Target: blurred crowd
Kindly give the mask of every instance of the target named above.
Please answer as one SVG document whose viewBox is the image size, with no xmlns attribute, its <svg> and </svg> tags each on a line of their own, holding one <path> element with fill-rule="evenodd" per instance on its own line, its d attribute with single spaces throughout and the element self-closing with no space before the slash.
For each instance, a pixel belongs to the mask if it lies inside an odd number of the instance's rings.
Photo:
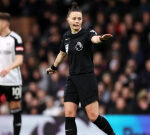
<svg viewBox="0 0 150 135">
<path fill-rule="evenodd" d="M 98 91 L 100 107 L 100 114 L 150 114 L 150 1 L 146 0 L 83 0 L 81 1 L 77 1 L 83 12 L 84 28 L 93 28 L 98 34 L 109 33 L 114 36 L 111 40 L 103 42 L 102 44 L 94 45 L 93 54 L 94 70 L 98 84 Z M 41 114 L 49 116 L 60 116 L 64 115 L 63 100 L 65 83 L 69 74 L 68 70 L 67 57 L 65 60 L 59 67 L 58 72 L 52 75 L 47 75 L 45 71 L 48 66 L 52 65 L 58 53 L 62 37 L 64 33 L 68 29 L 68 25 L 66 21 L 66 17 L 67 11 L 71 4 L 72 0 L 0 0 L 0 11 L 9 12 L 15 17 L 29 16 L 35 18 L 36 21 L 33 25 L 30 33 L 24 42 L 25 52 L 25 59 L 23 65 L 21 66 L 23 82 L 23 94 L 22 101 L 24 114 Z M 0 114 L 9 114 L 8 104 L 5 101 L 5 96 L 1 96 Z M 79 108 L 78 113 L 82 114 L 83 109 Z"/>
</svg>

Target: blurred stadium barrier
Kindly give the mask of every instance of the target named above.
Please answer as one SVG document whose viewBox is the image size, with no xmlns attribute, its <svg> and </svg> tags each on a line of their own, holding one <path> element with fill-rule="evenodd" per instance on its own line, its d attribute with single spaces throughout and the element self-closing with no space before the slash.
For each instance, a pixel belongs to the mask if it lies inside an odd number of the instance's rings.
<svg viewBox="0 0 150 135">
<path fill-rule="evenodd" d="M 33 116 L 23 115 L 23 123 L 21 133 L 21 135 L 65 135 L 64 126 L 65 126 L 63 117 L 50 117 L 38 115 L 37 116 Z M 138 115 L 140 116 L 134 115 L 106 115 L 106 117 L 109 121 L 117 134 L 118 135 L 150 135 L 150 115 Z M 103 132 L 99 131 L 99 129 L 89 121 L 78 118 L 76 119 L 78 131 L 78 135 L 105 135 Z M 10 116 L 0 116 L 0 135 L 13 135 L 12 132 L 13 128 L 11 123 L 13 118 Z"/>
</svg>

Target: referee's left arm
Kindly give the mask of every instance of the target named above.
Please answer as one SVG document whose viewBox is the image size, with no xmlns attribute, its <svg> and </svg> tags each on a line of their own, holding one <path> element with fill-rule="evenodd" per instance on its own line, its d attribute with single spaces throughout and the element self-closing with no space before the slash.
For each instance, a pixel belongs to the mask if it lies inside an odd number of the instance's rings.
<svg viewBox="0 0 150 135">
<path fill-rule="evenodd" d="M 113 36 L 110 34 L 105 34 L 101 36 L 99 35 L 94 36 L 91 38 L 91 42 L 95 44 L 97 44 L 109 39 L 110 38 Z"/>
</svg>

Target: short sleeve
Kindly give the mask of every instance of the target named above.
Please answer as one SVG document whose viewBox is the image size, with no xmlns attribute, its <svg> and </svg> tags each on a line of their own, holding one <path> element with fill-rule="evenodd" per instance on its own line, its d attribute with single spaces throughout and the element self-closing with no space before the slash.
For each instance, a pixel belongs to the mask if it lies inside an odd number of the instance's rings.
<svg viewBox="0 0 150 135">
<path fill-rule="evenodd" d="M 88 38 L 90 41 L 93 36 L 97 36 L 97 32 L 96 34 L 95 30 L 91 29 L 92 30 L 89 30 L 88 34 Z"/>
<path fill-rule="evenodd" d="M 14 48 L 15 46 L 15 53 L 16 55 L 21 54 L 23 55 L 24 53 L 24 47 L 21 36 L 14 32 L 11 32 L 10 36 L 14 39 L 15 43 Z"/>
<path fill-rule="evenodd" d="M 60 51 L 62 51 L 66 53 L 64 42 L 64 35 L 63 38 L 61 42 L 60 49 Z"/>
<path fill-rule="evenodd" d="M 17 39 L 15 39 L 15 51 L 16 55 L 21 54 L 23 55 L 24 53 L 24 46 L 21 38 L 21 36 L 19 40 Z"/>
</svg>

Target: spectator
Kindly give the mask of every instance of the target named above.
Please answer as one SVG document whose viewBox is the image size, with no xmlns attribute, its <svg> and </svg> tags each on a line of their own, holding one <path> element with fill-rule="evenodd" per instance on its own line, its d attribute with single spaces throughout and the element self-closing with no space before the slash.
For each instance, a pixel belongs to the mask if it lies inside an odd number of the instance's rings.
<svg viewBox="0 0 150 135">
<path fill-rule="evenodd" d="M 146 90 L 142 90 L 138 93 L 137 98 L 137 106 L 134 113 L 137 114 L 149 114 L 150 112 L 150 107 L 148 103 L 147 93 Z"/>
<path fill-rule="evenodd" d="M 109 113 L 118 114 L 128 114 L 129 113 L 129 109 L 128 111 L 127 105 L 125 101 L 122 97 L 118 97 L 116 100 L 115 104 L 115 108 L 110 111 Z"/>
<path fill-rule="evenodd" d="M 49 116 L 60 116 L 64 114 L 61 108 L 55 105 L 54 104 L 54 99 L 51 97 L 47 97 L 46 102 L 46 108 L 43 112 L 44 115 Z"/>
</svg>

